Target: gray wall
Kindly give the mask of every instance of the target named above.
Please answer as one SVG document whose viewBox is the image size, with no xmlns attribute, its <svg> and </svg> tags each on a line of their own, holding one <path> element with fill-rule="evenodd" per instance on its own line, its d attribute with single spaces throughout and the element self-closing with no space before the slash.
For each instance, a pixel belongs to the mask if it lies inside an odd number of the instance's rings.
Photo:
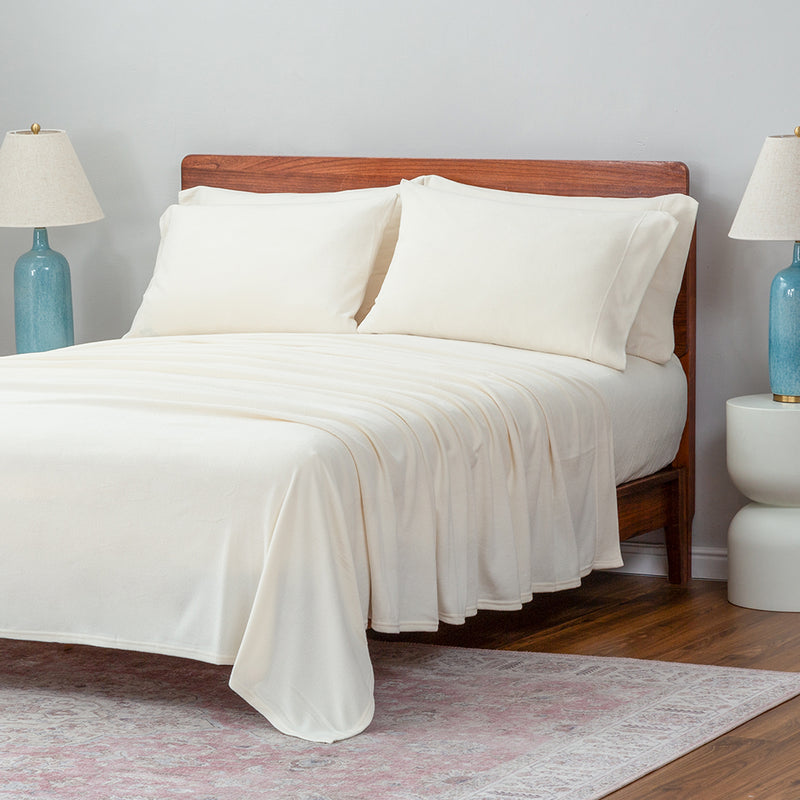
<svg viewBox="0 0 800 800">
<path fill-rule="evenodd" d="M 733 242 L 725 235 L 765 135 L 791 132 L 800 121 L 800 93 L 795 54 L 800 8 L 794 0 L 562 0 L 408 0 L 391 3 L 374 0 L 140 0 L 126 4 L 97 0 L 29 0 L 4 6 L 0 124 L 4 130 L 27 127 L 31 122 L 67 130 L 107 216 L 99 224 L 50 230 L 51 245 L 65 254 L 71 264 L 78 341 L 117 337 L 127 330 L 151 272 L 158 241 L 157 220 L 178 189 L 180 158 L 190 152 L 285 154 L 640 159 L 683 159 L 691 169 L 694 196 L 699 200 L 698 510 L 695 520 L 695 545 L 723 551 L 729 520 L 742 501 L 726 476 L 724 449 L 724 402 L 727 397 L 767 390 L 767 296 L 772 275 L 792 260 L 789 244 Z M 0 354 L 14 352 L 11 270 L 16 257 L 30 247 L 30 231 L 0 229 Z"/>
</svg>

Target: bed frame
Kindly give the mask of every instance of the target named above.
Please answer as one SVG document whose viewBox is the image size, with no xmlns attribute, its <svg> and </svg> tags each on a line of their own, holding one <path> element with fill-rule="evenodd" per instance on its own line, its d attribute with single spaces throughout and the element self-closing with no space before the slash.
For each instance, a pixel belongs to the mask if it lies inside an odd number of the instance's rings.
<svg viewBox="0 0 800 800">
<path fill-rule="evenodd" d="M 570 161 L 319 157 L 272 157 L 216 155 L 189 155 L 182 160 L 182 189 L 200 185 L 259 192 L 298 192 L 329 191 L 391 185 L 423 174 L 437 174 L 456 181 L 505 190 L 576 196 L 583 195 L 637 197 L 689 192 L 689 169 L 681 162 Z M 695 460 L 695 300 L 696 244 L 693 236 L 681 291 L 674 312 L 675 349 L 688 379 L 688 415 L 677 456 L 671 465 L 649 476 L 620 485 L 617 490 L 621 541 L 662 528 L 665 532 L 669 582 L 683 585 L 691 578 L 691 524 L 694 512 Z"/>
</svg>

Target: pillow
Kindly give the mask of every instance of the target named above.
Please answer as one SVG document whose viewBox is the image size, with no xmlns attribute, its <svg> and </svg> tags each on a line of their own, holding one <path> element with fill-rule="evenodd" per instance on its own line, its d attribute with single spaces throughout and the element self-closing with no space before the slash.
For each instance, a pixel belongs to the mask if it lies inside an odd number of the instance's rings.
<svg viewBox="0 0 800 800">
<path fill-rule="evenodd" d="M 154 272 L 128 336 L 145 336 L 196 333 L 283 331 L 355 332 L 354 315 L 360 305 L 384 230 L 397 201 L 394 193 L 343 200 L 254 206 L 171 206 L 161 218 L 161 240 Z"/>
<path fill-rule="evenodd" d="M 287 203 L 302 203 L 372 197 L 398 196 L 399 186 L 395 186 L 348 190 L 322 193 L 263 193 L 224 189 L 205 186 L 197 186 L 179 192 L 179 205 L 253 205 Z M 362 303 L 355 315 L 357 323 L 363 319 L 373 304 L 384 278 L 393 254 L 397 239 L 400 221 L 401 209 L 398 201 L 385 229 L 366 288 Z M 413 180 L 421 182 L 421 177 Z"/>
<path fill-rule="evenodd" d="M 665 363 L 672 355 L 674 348 L 673 315 L 677 297 L 679 293 L 687 256 L 693 233 L 698 205 L 697 201 L 687 195 L 675 194 L 644 198 L 570 197 L 530 194 L 482 188 L 458 183 L 438 176 L 424 176 L 423 183 L 433 189 L 469 196 L 550 207 L 625 210 L 661 210 L 669 213 L 678 221 L 678 227 L 662 258 L 648 287 L 630 332 L 626 348 L 628 353 L 659 363 Z"/>
<path fill-rule="evenodd" d="M 405 183 L 400 187 L 403 212 L 398 242 L 393 260 L 374 306 L 358 329 L 363 333 L 390 332 L 480 341 L 579 357 L 620 369 L 626 366 L 625 344 L 646 288 L 676 228 L 675 218 L 660 210 L 620 211 L 542 207 L 462 196 Z"/>
</svg>

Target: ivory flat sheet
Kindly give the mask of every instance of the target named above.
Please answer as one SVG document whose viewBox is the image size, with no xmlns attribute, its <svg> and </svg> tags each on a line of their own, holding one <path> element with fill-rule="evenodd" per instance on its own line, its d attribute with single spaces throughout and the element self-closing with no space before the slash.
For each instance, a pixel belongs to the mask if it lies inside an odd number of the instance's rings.
<svg viewBox="0 0 800 800">
<path fill-rule="evenodd" d="M 0 360 L 0 636 L 84 643 L 166 653 L 233 665 L 230 685 L 283 732 L 323 742 L 361 732 L 373 716 L 372 678 L 364 630 L 435 630 L 440 619 L 457 623 L 480 608 L 517 608 L 534 593 L 575 586 L 591 569 L 620 566 L 610 415 L 584 361 L 480 344 L 388 335 L 245 334 L 122 340 Z"/>
</svg>

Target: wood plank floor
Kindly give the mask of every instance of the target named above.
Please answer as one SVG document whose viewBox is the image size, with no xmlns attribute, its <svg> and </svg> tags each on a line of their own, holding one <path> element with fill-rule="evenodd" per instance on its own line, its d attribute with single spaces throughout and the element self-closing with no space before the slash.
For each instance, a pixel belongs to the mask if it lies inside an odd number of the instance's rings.
<svg viewBox="0 0 800 800">
<path fill-rule="evenodd" d="M 403 635 L 406 640 L 452 645 L 651 659 L 800 672 L 800 614 L 765 612 L 736 607 L 728 603 L 724 582 L 694 581 L 686 588 L 671 586 L 663 579 L 604 572 L 589 576 L 580 589 L 536 597 L 520 613 L 482 612 L 463 626 L 445 626 L 436 634 Z M 795 698 L 609 796 L 608 800 L 796 800 L 800 797 L 800 698 Z"/>
</svg>

